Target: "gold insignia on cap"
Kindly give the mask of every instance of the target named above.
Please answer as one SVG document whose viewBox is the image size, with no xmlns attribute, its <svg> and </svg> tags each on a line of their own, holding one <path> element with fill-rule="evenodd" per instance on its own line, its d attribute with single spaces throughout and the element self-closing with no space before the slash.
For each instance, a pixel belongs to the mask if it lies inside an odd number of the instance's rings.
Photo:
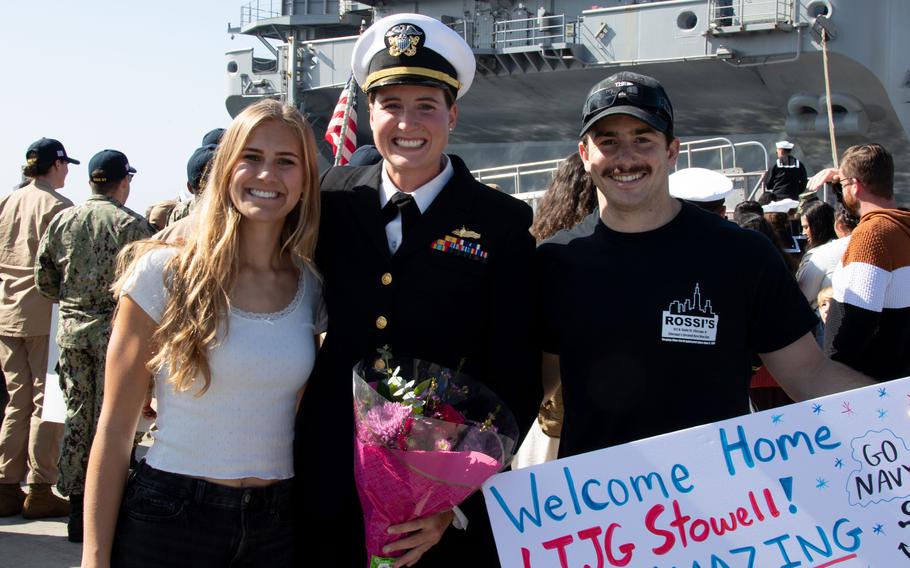
<svg viewBox="0 0 910 568">
<path fill-rule="evenodd" d="M 404 55 L 409 57 L 414 56 L 417 52 L 417 48 L 425 36 L 423 30 L 413 24 L 403 23 L 392 27 L 385 33 L 385 40 L 388 47 L 389 54 L 394 57 Z"/>
<path fill-rule="evenodd" d="M 460 228 L 451 232 L 456 236 L 463 238 L 478 239 L 482 236 L 480 234 L 471 230 L 466 229 L 464 225 Z"/>
</svg>

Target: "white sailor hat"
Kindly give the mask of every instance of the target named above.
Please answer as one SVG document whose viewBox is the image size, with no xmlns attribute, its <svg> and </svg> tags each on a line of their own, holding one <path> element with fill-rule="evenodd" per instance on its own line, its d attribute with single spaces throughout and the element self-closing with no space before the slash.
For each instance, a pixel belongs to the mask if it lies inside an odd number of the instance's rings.
<svg viewBox="0 0 910 568">
<path fill-rule="evenodd" d="M 679 170 L 669 176 L 669 191 L 671 196 L 680 199 L 697 203 L 723 202 L 726 197 L 733 189 L 733 182 L 727 176 L 705 168 L 689 168 Z"/>
<path fill-rule="evenodd" d="M 790 150 L 794 148 L 794 144 L 788 141 L 784 140 L 783 141 L 779 141 L 775 144 L 777 149 L 781 149 Z"/>
<path fill-rule="evenodd" d="M 764 213 L 775 213 L 777 212 L 786 213 L 793 209 L 795 209 L 799 206 L 799 202 L 796 200 L 787 198 L 769 203 L 762 206 Z"/>
<path fill-rule="evenodd" d="M 360 36 L 354 47 L 351 64 L 355 79 L 365 92 L 387 85 L 406 84 L 427 85 L 448 89 L 458 99 L 467 92 L 474 78 L 476 63 L 472 50 L 458 33 L 438 20 L 422 15 L 410 13 L 400 13 L 388 16 L 377 21 Z"/>
</svg>

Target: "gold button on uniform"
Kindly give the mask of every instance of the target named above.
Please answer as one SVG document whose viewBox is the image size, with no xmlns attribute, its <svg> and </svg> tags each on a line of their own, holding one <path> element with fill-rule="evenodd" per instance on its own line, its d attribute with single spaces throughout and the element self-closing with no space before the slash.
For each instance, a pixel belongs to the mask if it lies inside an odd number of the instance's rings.
<svg viewBox="0 0 910 568">
<path fill-rule="evenodd" d="M 381 275 L 381 283 L 386 286 L 390 285 L 392 281 L 392 274 L 387 272 Z"/>
<path fill-rule="evenodd" d="M 384 316 L 380 316 L 376 319 L 375 323 L 376 327 L 381 330 L 386 328 L 388 323 L 386 318 Z"/>
</svg>

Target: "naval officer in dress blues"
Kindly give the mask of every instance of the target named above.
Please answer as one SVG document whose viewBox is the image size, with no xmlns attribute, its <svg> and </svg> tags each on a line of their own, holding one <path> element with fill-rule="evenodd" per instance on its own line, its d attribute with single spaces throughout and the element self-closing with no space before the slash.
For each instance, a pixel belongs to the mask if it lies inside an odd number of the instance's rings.
<svg viewBox="0 0 910 568">
<path fill-rule="evenodd" d="M 362 516 L 353 478 L 352 365 L 366 358 L 377 358 L 377 349 L 386 345 L 396 357 L 414 357 L 457 368 L 489 385 L 511 408 L 520 426 L 531 424 L 542 397 L 539 375 L 540 354 L 532 342 L 531 267 L 535 243 L 529 232 L 533 211 L 524 203 L 477 182 L 459 157 L 443 153 L 458 115 L 456 100 L 468 92 L 476 65 L 472 50 L 457 33 L 435 19 L 415 14 L 396 14 L 377 21 L 359 38 L 352 55 L 353 74 L 369 99 L 370 124 L 382 161 L 372 166 L 333 168 L 322 179 L 322 218 L 316 258 L 325 281 L 329 321 L 327 335 L 300 407 L 295 446 L 302 552 L 307 565 L 364 567 Z M 462 504 L 457 516 L 452 510 L 398 527 L 411 535 L 401 541 L 405 553 L 395 566 L 411 565 L 419 559 L 419 566 L 496 566 L 498 562 L 482 497 L 479 492 Z"/>
</svg>

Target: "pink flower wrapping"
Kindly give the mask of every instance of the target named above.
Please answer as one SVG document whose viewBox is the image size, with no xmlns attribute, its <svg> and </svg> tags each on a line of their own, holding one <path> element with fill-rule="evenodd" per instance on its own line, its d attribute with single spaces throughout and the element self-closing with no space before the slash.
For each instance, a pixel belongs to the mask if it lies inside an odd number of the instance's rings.
<svg viewBox="0 0 910 568">
<path fill-rule="evenodd" d="M 364 517 L 366 548 L 371 561 L 399 554 L 383 554 L 382 547 L 406 535 L 388 535 L 387 527 L 449 510 L 465 500 L 487 480 L 510 462 L 518 436 L 518 430 L 513 416 L 492 391 L 476 381 L 440 366 L 417 360 L 408 360 L 392 373 L 387 369 L 374 369 L 361 364 L 354 368 L 353 379 L 356 435 L 355 440 L 355 479 Z M 395 400 L 388 400 L 376 391 L 382 391 Z M 404 367 L 405 380 L 397 374 Z"/>
</svg>

